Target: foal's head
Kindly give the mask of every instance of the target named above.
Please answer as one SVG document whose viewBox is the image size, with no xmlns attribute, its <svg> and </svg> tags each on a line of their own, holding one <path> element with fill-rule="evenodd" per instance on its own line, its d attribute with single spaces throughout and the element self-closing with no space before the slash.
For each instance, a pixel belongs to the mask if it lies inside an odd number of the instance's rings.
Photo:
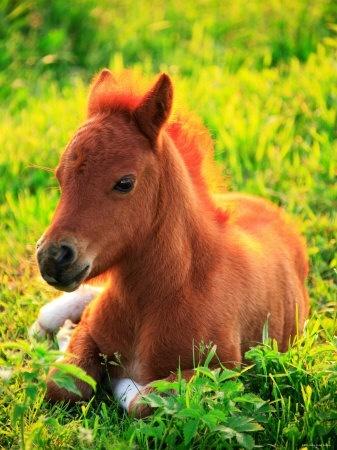
<svg viewBox="0 0 337 450">
<path fill-rule="evenodd" d="M 108 70 L 103 70 L 94 83 L 89 98 L 89 118 L 77 132 L 64 151 L 56 171 L 61 190 L 61 197 L 51 224 L 38 243 L 37 258 L 42 276 L 50 284 L 60 289 L 70 291 L 76 289 L 83 280 L 99 275 L 118 262 L 125 254 L 128 248 L 141 242 L 149 232 L 156 215 L 160 173 L 158 153 L 160 131 L 170 112 L 172 100 L 172 86 L 169 78 L 166 74 L 161 75 L 154 87 L 142 98 L 132 105 L 129 97 L 113 93 L 114 79 Z"/>
</svg>

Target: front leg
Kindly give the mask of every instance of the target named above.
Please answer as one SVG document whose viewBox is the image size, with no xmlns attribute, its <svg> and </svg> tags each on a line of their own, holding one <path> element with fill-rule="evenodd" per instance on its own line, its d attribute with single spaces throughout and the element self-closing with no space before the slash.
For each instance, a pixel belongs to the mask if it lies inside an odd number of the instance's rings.
<svg viewBox="0 0 337 450">
<path fill-rule="evenodd" d="M 182 354 L 182 350 L 179 346 L 174 347 L 174 342 L 172 341 L 161 350 L 157 345 L 155 352 L 149 352 L 147 356 L 147 363 L 143 365 L 149 370 L 145 379 L 150 380 L 163 379 L 171 382 L 177 380 L 177 375 L 174 371 L 175 366 L 178 367 L 177 355 Z M 234 368 L 241 364 L 241 357 L 239 336 L 236 330 L 227 329 L 226 338 L 222 342 L 217 342 L 218 346 L 217 354 L 220 362 L 228 368 Z M 140 418 L 145 417 L 152 413 L 152 408 L 141 401 L 143 396 L 155 391 L 151 382 L 140 387 L 139 392 L 133 392 L 133 397 L 128 399 L 127 411 L 132 415 Z M 185 368 L 181 371 L 181 375 L 187 382 L 191 379 L 195 372 L 193 368 L 187 368 L 193 366 L 193 362 L 189 360 L 189 352 L 185 352 L 185 359 L 181 357 L 180 360 Z M 162 360 L 164 364 L 168 362 L 171 357 L 170 367 L 167 368 L 166 373 L 172 373 L 162 379 L 159 373 L 154 371 L 158 364 L 158 360 Z M 218 360 L 215 360 L 211 367 L 215 367 L 219 366 Z M 179 343 L 183 342 L 183 336 L 180 337 Z M 201 353 L 200 364 L 204 360 Z M 169 347 L 172 351 L 168 354 L 167 349 Z M 165 342 L 164 336 L 161 342 Z M 177 336 L 172 334 L 172 338 Z M 188 343 L 184 348 L 188 348 Z"/>
<path fill-rule="evenodd" d="M 99 350 L 96 344 L 93 340 L 89 332 L 85 319 L 73 330 L 69 344 L 66 349 L 70 356 L 66 356 L 62 362 L 76 365 L 82 369 L 95 380 L 99 382 L 102 376 L 103 368 L 99 354 Z M 58 369 L 54 367 L 48 374 L 46 398 L 51 401 L 66 401 L 75 402 L 81 400 L 89 400 L 93 393 L 92 388 L 86 383 L 80 380 L 76 381 L 77 387 L 81 393 L 81 397 L 64 389 L 59 387 L 53 380 L 53 376 Z M 71 327 L 70 321 L 63 330 L 66 336 L 59 336 L 60 347 L 67 345 L 67 335 Z"/>
<path fill-rule="evenodd" d="M 152 383 L 149 383 L 144 386 L 136 386 L 138 387 L 137 391 L 131 390 L 127 393 L 126 398 L 126 403 L 124 400 L 124 405 L 120 399 L 120 404 L 124 407 L 131 416 L 138 418 L 143 418 L 147 417 L 153 413 L 153 408 L 150 406 L 142 402 L 143 397 L 157 390 L 152 386 Z M 188 381 L 191 379 L 194 374 L 194 369 L 189 369 L 181 371 L 181 377 Z M 167 381 L 172 382 L 177 380 L 177 375 L 173 373 L 165 378 L 163 378 Z"/>
<path fill-rule="evenodd" d="M 73 292 L 63 294 L 45 305 L 40 310 L 37 321 L 32 326 L 29 332 L 30 335 L 38 335 L 42 336 L 48 333 L 52 333 L 58 330 L 64 323 L 68 319 L 75 323 L 79 322 L 86 306 L 101 292 L 101 288 L 88 285 L 83 285 Z"/>
<path fill-rule="evenodd" d="M 150 406 L 142 402 L 142 398 L 152 392 L 155 392 L 156 390 L 152 385 L 152 383 L 149 383 L 144 386 L 137 386 L 137 390 L 133 389 L 129 389 L 125 397 L 126 401 L 122 399 L 119 400 L 121 405 L 126 409 L 129 414 L 135 417 L 139 418 L 143 418 L 148 416 L 153 413 L 153 408 Z M 239 352 L 235 351 L 236 355 L 234 359 L 227 360 L 226 366 L 229 368 L 233 368 L 237 366 L 241 361 Z M 186 369 L 181 371 L 181 377 L 187 381 L 189 381 L 193 377 L 195 373 L 195 369 Z M 170 382 L 176 381 L 177 377 L 176 373 L 172 373 L 167 377 L 163 379 Z M 217 367 L 216 363 L 213 367 Z"/>
</svg>

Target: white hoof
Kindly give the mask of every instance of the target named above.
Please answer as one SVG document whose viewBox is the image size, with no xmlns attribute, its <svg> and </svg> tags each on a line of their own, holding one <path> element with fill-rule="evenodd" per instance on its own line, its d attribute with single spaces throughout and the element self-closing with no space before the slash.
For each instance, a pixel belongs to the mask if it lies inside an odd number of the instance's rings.
<svg viewBox="0 0 337 450">
<path fill-rule="evenodd" d="M 41 326 L 38 320 L 33 323 L 33 325 L 29 328 L 28 332 L 28 336 L 32 338 L 36 337 L 40 337 L 42 338 L 46 336 L 46 330 L 42 327 Z"/>
</svg>

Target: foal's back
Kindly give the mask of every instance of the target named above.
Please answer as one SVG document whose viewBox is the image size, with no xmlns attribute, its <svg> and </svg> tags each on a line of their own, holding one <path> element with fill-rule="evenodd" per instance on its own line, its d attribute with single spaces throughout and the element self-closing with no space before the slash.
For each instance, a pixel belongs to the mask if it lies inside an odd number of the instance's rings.
<svg viewBox="0 0 337 450">
<path fill-rule="evenodd" d="M 230 212 L 229 222 L 224 226 L 224 233 L 226 244 L 226 250 L 238 266 L 242 276 L 246 281 L 249 296 L 238 296 L 242 352 L 243 354 L 252 345 L 261 340 L 261 330 L 268 315 L 269 331 L 270 335 L 278 341 L 281 350 L 285 350 L 288 346 L 289 336 L 294 336 L 297 331 L 301 331 L 308 313 L 308 296 L 305 285 L 308 268 L 304 241 L 282 210 L 268 201 L 253 196 L 237 193 L 228 193 L 214 196 L 217 204 Z"/>
</svg>

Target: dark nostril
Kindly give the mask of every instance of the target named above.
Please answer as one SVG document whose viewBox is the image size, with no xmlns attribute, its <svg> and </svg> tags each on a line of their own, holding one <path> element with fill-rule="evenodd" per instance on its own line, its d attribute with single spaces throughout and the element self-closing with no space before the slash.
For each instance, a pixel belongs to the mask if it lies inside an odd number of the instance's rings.
<svg viewBox="0 0 337 450">
<path fill-rule="evenodd" d="M 60 265 L 66 265 L 72 263 L 75 258 L 75 252 L 71 246 L 67 245 L 61 245 L 58 250 L 55 256 L 54 257 L 55 261 Z"/>
</svg>

